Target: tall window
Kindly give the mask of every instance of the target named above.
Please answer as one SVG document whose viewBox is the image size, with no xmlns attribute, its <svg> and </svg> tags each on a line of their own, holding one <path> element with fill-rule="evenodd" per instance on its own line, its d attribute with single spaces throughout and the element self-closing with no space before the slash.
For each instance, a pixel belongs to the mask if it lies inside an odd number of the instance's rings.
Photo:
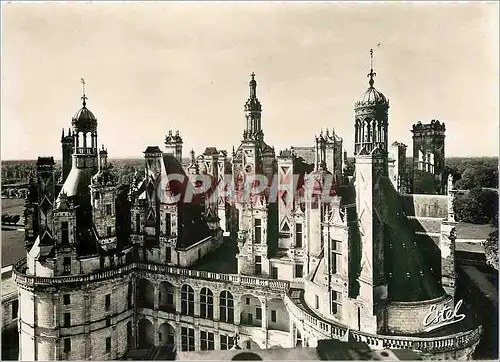
<svg viewBox="0 0 500 362">
<path fill-rule="evenodd" d="M 111 294 L 107 294 L 105 297 L 105 310 L 108 311 L 110 310 L 111 302 Z"/>
<path fill-rule="evenodd" d="M 335 291 L 331 291 L 331 306 L 332 310 L 331 313 L 333 314 L 337 314 L 340 308 L 341 302 L 341 293 Z"/>
<path fill-rule="evenodd" d="M 194 329 L 185 327 L 181 327 L 181 347 L 182 351 L 194 351 L 195 349 L 195 342 Z"/>
<path fill-rule="evenodd" d="M 127 347 L 130 348 L 132 343 L 132 324 L 129 320 L 129 322 L 127 322 Z"/>
<path fill-rule="evenodd" d="M 192 288 L 188 285 L 183 285 L 181 289 L 181 314 L 184 315 L 194 316 L 194 292 Z"/>
<path fill-rule="evenodd" d="M 11 315 L 12 319 L 14 319 L 18 318 L 18 310 L 19 304 L 17 299 L 12 302 L 12 310 Z"/>
<path fill-rule="evenodd" d="M 66 353 L 71 351 L 71 340 L 70 338 L 66 338 L 62 341 L 64 341 L 63 351 Z"/>
<path fill-rule="evenodd" d="M 300 223 L 296 223 L 295 226 L 295 247 L 300 248 L 301 248 L 303 244 L 302 241 L 302 224 Z"/>
<path fill-rule="evenodd" d="M 256 307 L 256 319 L 258 320 L 262 320 L 262 311 L 261 307 Z"/>
<path fill-rule="evenodd" d="M 202 331 L 200 331 L 201 350 L 203 351 L 208 350 L 214 350 L 214 334 L 210 332 Z"/>
<path fill-rule="evenodd" d="M 141 218 L 139 213 L 137 213 L 136 216 L 136 234 L 140 234 L 141 232 Z"/>
<path fill-rule="evenodd" d="M 272 322 L 276 322 L 277 320 L 277 312 L 275 310 L 271 310 L 271 320 Z"/>
<path fill-rule="evenodd" d="M 112 235 L 112 228 L 111 226 L 107 226 L 107 237 L 111 237 Z"/>
<path fill-rule="evenodd" d="M 303 265 L 301 264 L 296 264 L 295 267 L 295 277 L 298 278 L 302 278 L 303 276 Z"/>
<path fill-rule="evenodd" d="M 71 323 L 71 314 L 69 313 L 64 313 L 64 327 L 70 327 Z"/>
<path fill-rule="evenodd" d="M 296 329 L 296 347 L 302 347 L 302 339 L 301 335 L 300 330 Z"/>
<path fill-rule="evenodd" d="M 254 219 L 254 229 L 255 239 L 255 243 L 261 243 L 262 238 L 261 231 L 261 219 Z"/>
<path fill-rule="evenodd" d="M 315 309 L 319 309 L 319 298 L 316 294 L 315 297 Z"/>
<path fill-rule="evenodd" d="M 341 251 L 342 253 L 341 247 L 342 243 L 338 241 L 334 241 L 333 248 L 331 255 L 330 265 L 331 273 L 336 274 L 338 271 L 341 258 Z"/>
<path fill-rule="evenodd" d="M 201 291 L 200 296 L 200 317 L 206 319 L 213 319 L 213 294 L 211 290 L 207 288 L 203 288 Z"/>
<path fill-rule="evenodd" d="M 278 279 L 278 268 L 276 267 L 271 267 L 271 278 L 276 279 Z"/>
<path fill-rule="evenodd" d="M 65 305 L 69 305 L 70 303 L 70 294 L 64 294 L 63 297 L 63 304 Z"/>
<path fill-rule="evenodd" d="M 111 338 L 109 337 L 107 338 L 106 339 L 106 353 L 110 353 L 111 351 Z"/>
<path fill-rule="evenodd" d="M 170 213 L 166 213 L 165 218 L 165 234 L 166 236 L 170 236 L 171 234 L 171 215 Z"/>
<path fill-rule="evenodd" d="M 62 222 L 61 225 L 61 243 L 64 244 L 68 244 L 69 242 L 69 231 L 68 222 Z"/>
<path fill-rule="evenodd" d="M 220 335 L 220 344 L 221 350 L 228 350 L 233 347 L 234 343 L 234 338 L 229 336 L 224 335 Z"/>
<path fill-rule="evenodd" d="M 256 275 L 260 275 L 262 272 L 262 261 L 261 256 L 255 256 L 255 273 Z"/>
<path fill-rule="evenodd" d="M 234 321 L 234 302 L 233 297 L 231 293 L 227 291 L 223 291 L 220 295 L 220 321 L 229 323 L 233 323 Z"/>
<path fill-rule="evenodd" d="M 108 215 L 108 216 L 112 214 L 112 209 L 111 204 L 106 204 L 106 215 Z"/>
<path fill-rule="evenodd" d="M 64 257 L 63 262 L 63 273 L 66 274 L 70 274 L 71 272 L 71 258 L 69 257 Z"/>
<path fill-rule="evenodd" d="M 171 247 L 166 247 L 165 261 L 166 263 L 170 263 L 171 261 L 172 256 L 172 252 Z"/>
</svg>

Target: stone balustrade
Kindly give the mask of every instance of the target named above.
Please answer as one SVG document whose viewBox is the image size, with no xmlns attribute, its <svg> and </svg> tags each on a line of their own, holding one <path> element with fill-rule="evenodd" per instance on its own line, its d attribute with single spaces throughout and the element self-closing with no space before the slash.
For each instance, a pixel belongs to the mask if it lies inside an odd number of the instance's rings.
<svg viewBox="0 0 500 362">
<path fill-rule="evenodd" d="M 130 264 L 89 274 L 69 276 L 47 277 L 41 277 L 26 275 L 26 260 L 22 260 L 14 266 L 15 279 L 16 283 L 24 287 L 47 286 L 55 286 L 74 283 L 84 284 L 108 279 L 123 276 L 133 271 L 142 271 L 152 273 L 183 276 L 189 278 L 229 283 L 236 285 L 260 287 L 269 289 L 282 295 L 286 309 L 290 313 L 290 317 L 299 322 L 298 325 L 313 330 L 319 339 L 340 339 L 347 333 L 348 327 L 320 319 L 301 308 L 287 295 L 291 284 L 287 281 L 277 280 L 234 274 L 227 274 L 195 270 L 164 265 L 135 262 Z M 354 330 L 350 330 L 351 337 L 358 341 L 364 342 L 373 348 L 411 349 L 431 353 L 451 351 L 469 346 L 479 341 L 483 327 L 479 326 L 473 329 L 441 337 L 428 337 L 430 338 L 383 335 L 375 335 Z M 171 319 L 175 316 L 171 314 L 166 319 Z"/>
<path fill-rule="evenodd" d="M 351 337 L 358 341 L 364 342 L 374 349 L 386 348 L 391 349 L 409 349 L 432 353 L 451 351 L 469 346 L 479 341 L 482 331 L 482 325 L 472 329 L 446 336 L 425 338 L 423 337 L 380 335 L 375 335 L 354 330 L 350 330 Z M 340 326 L 327 321 L 322 320 L 311 315 L 302 309 L 293 302 L 288 295 L 285 295 L 284 302 L 287 309 L 293 318 L 304 324 L 304 327 L 313 329 L 318 335 L 318 337 L 340 339 L 347 333 L 348 328 L 345 326 Z"/>
<path fill-rule="evenodd" d="M 264 287 L 276 291 L 285 293 L 289 285 L 288 281 L 266 279 L 253 276 L 247 276 L 235 274 L 228 274 L 205 271 L 194 270 L 163 265 L 133 262 L 127 265 L 92 273 L 81 275 L 62 276 L 54 277 L 42 277 L 26 275 L 26 260 L 22 260 L 14 266 L 15 278 L 16 282 L 27 287 L 42 286 L 54 286 L 75 283 L 82 283 L 82 284 L 109 279 L 121 276 L 133 270 L 150 272 L 160 274 L 174 275 L 183 276 L 188 278 L 199 279 L 221 282 L 228 282 L 236 285 Z"/>
</svg>

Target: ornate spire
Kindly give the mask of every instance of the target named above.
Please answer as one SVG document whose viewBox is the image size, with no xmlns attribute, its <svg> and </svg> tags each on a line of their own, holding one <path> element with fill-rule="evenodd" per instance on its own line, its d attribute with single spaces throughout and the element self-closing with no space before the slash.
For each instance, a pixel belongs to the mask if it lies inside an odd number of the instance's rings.
<svg viewBox="0 0 500 362">
<path fill-rule="evenodd" d="M 88 99 L 85 94 L 85 83 L 86 85 L 84 78 L 81 78 L 82 88 L 82 94 L 83 94 L 81 98 L 82 100 L 83 107 L 86 107 L 86 100 Z"/>
<path fill-rule="evenodd" d="M 255 80 L 255 74 L 253 71 L 251 74 L 251 79 L 249 83 L 250 91 L 250 98 L 256 98 L 256 89 L 257 83 Z"/>
<path fill-rule="evenodd" d="M 191 156 L 191 162 L 194 164 L 196 160 L 195 159 L 195 153 L 193 149 L 192 148 L 190 152 Z"/>
<path fill-rule="evenodd" d="M 367 76 L 370 78 L 369 82 L 370 88 L 373 88 L 374 80 L 373 78 L 377 75 L 376 74 L 373 70 L 373 49 L 370 49 L 370 72 Z"/>
</svg>

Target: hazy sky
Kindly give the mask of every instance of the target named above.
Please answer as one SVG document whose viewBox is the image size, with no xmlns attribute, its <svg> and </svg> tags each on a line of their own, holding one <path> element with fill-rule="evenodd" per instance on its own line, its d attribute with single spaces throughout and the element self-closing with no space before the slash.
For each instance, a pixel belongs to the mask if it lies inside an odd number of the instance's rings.
<svg viewBox="0 0 500 362">
<path fill-rule="evenodd" d="M 375 48 L 375 87 L 391 99 L 389 139 L 407 143 L 411 155 L 411 125 L 417 121 L 442 120 L 447 125 L 446 152 L 448 156 L 497 156 L 499 130 L 498 5 L 494 3 L 435 4 L 243 3 L 2 3 L 2 32 L 1 144 L 2 159 L 23 159 L 46 155 L 61 158 L 60 139 L 61 129 L 70 127 L 71 117 L 81 106 L 81 77 L 86 78 L 88 107 L 98 118 L 99 143 L 105 143 L 111 157 L 140 157 L 148 145 L 164 146 L 164 138 L 169 129 L 179 129 L 184 140 L 184 157 L 192 147 L 197 153 L 209 146 L 230 150 L 240 143 L 244 127 L 243 106 L 248 96 L 249 75 L 254 70 L 258 83 L 257 93 L 263 107 L 262 123 L 266 142 L 279 150 L 294 145 L 313 145 L 313 136 L 322 129 L 335 127 L 351 156 L 353 147 L 353 105 L 368 86 L 369 48 Z"/>
</svg>

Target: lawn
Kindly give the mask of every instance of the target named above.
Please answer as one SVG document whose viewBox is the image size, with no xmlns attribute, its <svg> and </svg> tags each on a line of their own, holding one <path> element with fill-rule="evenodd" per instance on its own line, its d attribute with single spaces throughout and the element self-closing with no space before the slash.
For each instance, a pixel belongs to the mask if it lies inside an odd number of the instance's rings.
<svg viewBox="0 0 500 362">
<path fill-rule="evenodd" d="M 24 257 L 26 253 L 24 243 L 24 231 L 10 230 L 2 230 L 1 247 L 1 259 L 2 267 L 4 267 L 15 263 Z"/>
<path fill-rule="evenodd" d="M 13 215 L 17 214 L 21 216 L 21 220 L 23 219 L 22 215 L 23 216 L 25 200 L 23 199 L 18 199 L 2 198 L 1 200 L 1 204 L 2 214 L 8 214 Z M 25 221 L 21 221 L 22 224 Z"/>
<path fill-rule="evenodd" d="M 489 224 L 474 224 L 459 222 L 456 227 L 457 235 L 457 239 L 478 239 L 483 240 L 487 238 L 492 231 L 493 233 L 493 227 Z"/>
<path fill-rule="evenodd" d="M 16 230 L 14 226 L 13 230 L 7 230 L 2 228 L 1 241 L 1 263 L 3 267 L 13 264 L 25 256 L 24 235 L 25 235 L 24 230 Z M 2 198 L 1 201 L 2 214 L 8 214 L 13 215 L 17 214 L 21 216 L 21 220 L 18 225 L 21 228 L 24 222 L 23 213 L 25 199 L 14 199 Z"/>
</svg>

